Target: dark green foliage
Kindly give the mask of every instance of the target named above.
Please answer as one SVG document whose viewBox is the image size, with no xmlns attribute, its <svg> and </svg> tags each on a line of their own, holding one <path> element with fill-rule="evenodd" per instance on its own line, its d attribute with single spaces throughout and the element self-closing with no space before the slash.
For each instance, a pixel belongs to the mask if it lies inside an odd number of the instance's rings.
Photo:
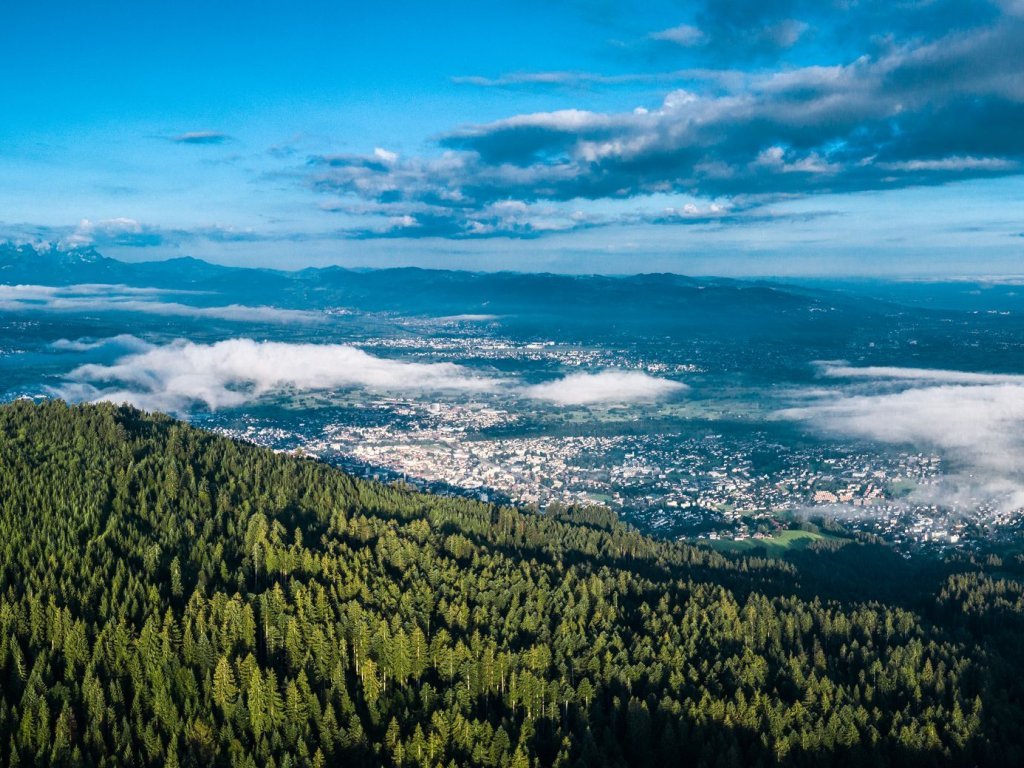
<svg viewBox="0 0 1024 768">
<path fill-rule="evenodd" d="M 921 613 L 893 605 L 809 599 L 796 565 L 761 559 L 742 559 L 641 536 L 599 510 L 562 510 L 542 516 L 358 481 L 315 462 L 280 456 L 131 409 L 51 403 L 0 407 L 0 763 L 15 765 L 433 766 L 634 765 L 763 766 L 1021 764 L 1020 635 L 1024 587 L 989 563 L 950 577 Z"/>
</svg>

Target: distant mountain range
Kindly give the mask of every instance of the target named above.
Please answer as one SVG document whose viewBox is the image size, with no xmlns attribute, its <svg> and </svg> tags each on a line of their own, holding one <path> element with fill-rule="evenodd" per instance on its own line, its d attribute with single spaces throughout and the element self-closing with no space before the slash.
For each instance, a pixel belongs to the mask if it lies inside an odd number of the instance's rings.
<svg viewBox="0 0 1024 768">
<path fill-rule="evenodd" d="M 307 309 L 347 308 L 417 317 L 501 316 L 502 323 L 525 333 L 542 333 L 553 337 L 572 336 L 584 326 L 589 336 L 710 334 L 738 339 L 770 339 L 783 335 L 808 341 L 841 338 L 853 328 L 875 327 L 880 319 L 909 312 L 931 320 L 983 306 L 1005 311 L 1024 311 L 1024 292 L 1013 284 L 950 282 L 945 283 L 848 281 L 783 282 L 691 277 L 663 273 L 626 276 L 531 274 L 512 272 L 479 272 L 401 268 L 358 270 L 333 266 L 292 271 L 222 266 L 191 258 L 129 263 L 107 257 L 92 248 L 43 249 L 0 243 L 0 283 L 64 286 L 87 283 L 111 283 L 195 292 L 186 301 L 197 305 L 233 303 Z"/>
<path fill-rule="evenodd" d="M 235 268 L 219 266 L 189 257 L 164 261 L 127 263 L 104 256 L 93 248 L 61 249 L 57 248 L 37 249 L 30 245 L 0 244 L 0 283 L 15 284 L 70 285 L 85 283 L 112 283 L 132 285 L 146 284 L 156 287 L 180 287 L 216 278 L 239 270 Z"/>
<path fill-rule="evenodd" d="M 409 269 L 355 270 L 338 267 L 309 268 L 294 272 L 221 266 L 190 258 L 153 262 L 128 263 L 105 257 L 93 248 L 36 250 L 30 246 L 0 245 L 0 283 L 68 286 L 85 283 L 110 283 L 212 293 L 242 303 L 311 309 L 350 305 L 364 311 L 430 316 L 463 315 L 529 316 L 546 322 L 556 317 L 561 323 L 577 321 L 626 329 L 663 324 L 669 317 L 696 326 L 732 319 L 794 316 L 805 322 L 809 310 L 834 311 L 837 296 L 826 291 L 754 281 L 687 277 L 671 274 L 646 274 L 621 277 Z"/>
</svg>

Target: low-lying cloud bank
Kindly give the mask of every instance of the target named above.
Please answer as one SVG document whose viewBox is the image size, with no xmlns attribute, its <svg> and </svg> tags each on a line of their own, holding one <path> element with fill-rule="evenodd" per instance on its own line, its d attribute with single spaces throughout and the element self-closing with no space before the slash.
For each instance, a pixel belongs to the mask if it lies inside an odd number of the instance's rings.
<svg viewBox="0 0 1024 768">
<path fill-rule="evenodd" d="M 477 375 L 468 369 L 451 363 L 413 363 L 376 357 L 349 345 L 296 344 L 238 339 L 206 345 L 183 341 L 124 356 L 111 365 L 88 364 L 78 367 L 68 375 L 68 381 L 53 392 L 70 400 L 129 402 L 143 409 L 184 412 L 200 404 L 212 409 L 240 406 L 270 393 L 320 391 L 358 387 L 382 391 L 415 392 L 427 391 L 490 392 L 499 386 L 498 380 Z"/>
<path fill-rule="evenodd" d="M 492 322 L 500 319 L 500 315 L 490 314 L 467 313 L 461 314 L 441 316 L 433 319 L 439 322 L 482 322 L 480 323 Z"/>
<path fill-rule="evenodd" d="M 1024 376 L 1015 374 L 998 374 L 937 369 L 908 368 L 885 366 L 854 367 L 842 362 L 822 362 L 817 363 L 820 375 L 830 378 L 860 379 L 934 383 L 939 384 L 977 385 L 984 384 L 1024 384 Z"/>
<path fill-rule="evenodd" d="M 244 405 L 265 396 L 293 392 L 326 391 L 353 388 L 410 395 L 456 393 L 519 397 L 566 406 L 653 402 L 687 390 L 687 385 L 634 371 L 607 370 L 596 373 L 575 373 L 541 384 L 525 386 L 516 378 L 493 376 L 453 363 L 421 363 L 377 357 L 350 345 L 271 342 L 240 339 L 200 345 L 183 339 L 157 347 L 135 336 L 124 334 L 104 339 L 61 339 L 50 345 L 53 350 L 70 352 L 109 351 L 126 353 L 110 364 L 85 364 L 69 372 L 64 383 L 51 391 L 67 400 L 128 402 L 144 409 L 184 413 L 200 405 L 212 410 Z"/>
<path fill-rule="evenodd" d="M 835 367 L 823 372 L 826 376 L 858 380 L 856 393 L 844 388 L 826 396 L 817 391 L 808 404 L 781 411 L 778 416 L 807 424 L 812 429 L 829 435 L 865 439 L 893 445 L 909 445 L 936 451 L 946 459 L 952 473 L 937 487 L 920 492 L 933 503 L 962 504 L 993 500 L 1003 509 L 1024 508 L 1024 381 L 1024 376 L 919 369 Z M 863 392 L 865 380 L 876 383 L 875 392 Z"/>
<path fill-rule="evenodd" d="M 574 373 L 557 380 L 526 387 L 521 391 L 527 398 L 551 402 L 558 405 L 578 405 L 651 402 L 659 400 L 688 389 L 687 384 L 655 377 L 642 372 L 633 371 L 607 370 L 597 373 Z"/>
<path fill-rule="evenodd" d="M 197 306 L 161 300 L 160 295 L 185 292 L 111 284 L 87 284 L 67 286 L 23 285 L 0 285 L 0 311 L 15 312 L 50 312 L 73 313 L 104 312 L 138 312 L 165 316 L 261 323 L 286 324 L 305 324 L 323 322 L 323 313 L 266 306 L 250 306 L 235 304 L 220 306 Z"/>
<path fill-rule="evenodd" d="M 49 345 L 51 349 L 58 351 L 79 353 L 103 349 L 135 351 L 143 351 L 152 347 L 152 345 L 140 338 L 131 334 L 120 334 L 111 337 L 99 338 L 84 337 L 77 339 L 58 339 Z"/>
</svg>

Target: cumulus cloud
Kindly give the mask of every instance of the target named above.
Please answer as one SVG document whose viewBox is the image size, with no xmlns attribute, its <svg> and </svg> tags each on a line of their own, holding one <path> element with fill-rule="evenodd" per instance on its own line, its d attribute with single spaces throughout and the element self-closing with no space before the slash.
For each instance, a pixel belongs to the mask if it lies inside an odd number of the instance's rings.
<svg viewBox="0 0 1024 768">
<path fill-rule="evenodd" d="M 1024 149 L 1024 139 L 1008 137 L 999 120 L 1022 110 L 1024 57 L 1015 47 L 1021 30 L 1015 22 L 955 35 L 946 40 L 828 67 L 815 66 L 750 76 L 742 89 L 722 95 L 685 90 L 668 94 L 659 109 L 609 114 L 573 110 L 517 116 L 451 132 L 444 141 L 449 148 L 477 153 L 491 171 L 523 167 L 534 172 L 526 180 L 551 187 L 552 192 L 587 198 L 614 196 L 616 189 L 628 196 L 651 190 L 736 193 L 879 188 L 1011 171 Z M 809 175 L 797 180 L 792 171 L 802 169 L 810 175 L 829 165 L 842 172 L 836 179 Z M 775 153 L 780 163 L 757 163 Z M 966 73 L 964 78 L 949 76 L 953 71 Z"/>
<path fill-rule="evenodd" d="M 596 373 L 574 373 L 557 380 L 523 388 L 522 393 L 526 398 L 545 401 L 564 406 L 649 402 L 661 400 L 684 391 L 689 387 L 680 382 L 659 378 L 637 371 L 607 370 Z"/>
<path fill-rule="evenodd" d="M 364 215 L 376 223 L 357 229 L 363 237 L 531 237 L 609 223 L 630 223 L 628 219 L 602 219 L 588 202 L 686 194 L 709 202 L 726 197 L 735 209 L 751 209 L 795 196 L 889 189 L 1019 173 L 1024 163 L 1024 133 L 1016 129 L 1024 120 L 1024 20 L 994 7 L 973 16 L 960 2 L 925 3 L 937 14 L 924 30 L 829 66 L 780 67 L 699 79 L 665 95 L 660 104 L 616 113 L 574 109 L 513 115 L 487 123 L 457 127 L 440 137 L 440 153 L 405 157 L 378 154 L 311 157 L 306 170 L 311 187 L 336 199 L 330 209 Z M 800 16 L 813 13 L 814 3 L 755 3 L 710 3 L 692 22 L 655 34 L 691 38 L 690 26 L 714 40 L 742 41 L 756 29 L 766 45 L 776 51 L 799 44 L 812 30 Z M 583 82 L 580 73 L 538 73 L 532 82 Z M 529 82 L 532 76 L 522 73 L 495 80 L 471 79 L 475 84 L 496 85 Z M 899 20 L 878 3 L 861 15 L 879 15 L 896 28 Z"/>
<path fill-rule="evenodd" d="M 283 309 L 269 306 L 250 306 L 235 304 L 220 306 L 197 306 L 160 300 L 159 295 L 178 292 L 111 284 L 88 284 L 67 286 L 19 285 L 0 285 L 0 311 L 19 312 L 54 312 L 79 314 L 89 312 L 138 312 L 167 316 L 216 319 L 237 322 L 288 324 L 305 324 L 322 322 L 325 318 L 322 313 L 302 310 Z"/>
<path fill-rule="evenodd" d="M 610 222 L 609 217 L 586 214 L 573 205 L 529 204 L 519 201 L 506 200 L 487 204 L 475 210 L 455 208 L 447 205 L 427 203 L 377 202 L 336 202 L 322 206 L 324 210 L 339 211 L 368 218 L 371 223 L 363 227 L 352 227 L 341 235 L 353 239 L 404 238 L 440 237 L 454 239 L 482 239 L 499 237 L 534 238 L 553 233 L 573 231 L 605 225 Z"/>
<path fill-rule="evenodd" d="M 88 219 L 82 219 L 77 227 L 68 235 L 61 238 L 61 246 L 70 248 L 86 246 L 122 246 L 139 247 L 156 246 L 163 243 L 163 236 L 157 228 L 145 225 L 135 219 L 120 217 L 93 222 Z"/>
<path fill-rule="evenodd" d="M 428 392 L 456 392 L 483 393 L 497 390 L 500 381 L 476 374 L 462 366 L 450 363 L 417 363 L 376 357 L 349 345 L 297 344 L 236 339 L 206 345 L 182 340 L 122 357 L 111 365 L 87 364 L 72 370 L 64 384 L 54 390 L 57 395 L 73 400 L 128 402 L 145 409 L 184 412 L 200 404 L 212 410 L 243 405 L 265 396 L 289 392 L 327 391 L 357 387 L 380 391 L 413 393 Z"/>
<path fill-rule="evenodd" d="M 615 74 L 581 71 L 568 71 L 512 72 L 493 77 L 474 75 L 452 77 L 452 83 L 487 88 L 537 87 L 562 87 L 616 86 L 634 84 L 651 84 L 685 82 L 737 86 L 744 80 L 742 73 L 715 69 L 690 68 L 657 72 L 636 72 Z"/>
<path fill-rule="evenodd" d="M 1024 464 L 1019 460 L 1024 453 L 1024 376 L 1015 376 L 939 370 L 834 366 L 826 370 L 826 376 L 858 380 L 858 388 L 866 381 L 873 383 L 875 392 L 843 390 L 815 393 L 808 404 L 782 411 L 778 416 L 800 422 L 824 434 L 937 451 L 948 462 L 950 473 L 939 487 L 921 491 L 933 503 L 952 504 L 995 500 L 1004 509 L 1024 508 Z"/>
</svg>

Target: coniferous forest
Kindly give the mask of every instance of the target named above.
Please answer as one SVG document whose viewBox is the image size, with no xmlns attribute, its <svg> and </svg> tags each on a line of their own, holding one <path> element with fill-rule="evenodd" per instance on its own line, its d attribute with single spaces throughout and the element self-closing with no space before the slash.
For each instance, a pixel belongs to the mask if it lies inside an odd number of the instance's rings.
<svg viewBox="0 0 1024 768">
<path fill-rule="evenodd" d="M 1024 765 L 1024 566 L 1011 552 L 911 564 L 870 541 L 797 553 L 789 560 L 731 556 L 639 534 L 602 509 L 551 509 L 543 514 L 409 492 L 402 488 L 359 481 L 325 465 L 233 442 L 164 417 L 112 405 L 70 407 L 57 401 L 0 406 L 0 763 L 7 765 L 270 766 L 760 766 Z"/>
</svg>

